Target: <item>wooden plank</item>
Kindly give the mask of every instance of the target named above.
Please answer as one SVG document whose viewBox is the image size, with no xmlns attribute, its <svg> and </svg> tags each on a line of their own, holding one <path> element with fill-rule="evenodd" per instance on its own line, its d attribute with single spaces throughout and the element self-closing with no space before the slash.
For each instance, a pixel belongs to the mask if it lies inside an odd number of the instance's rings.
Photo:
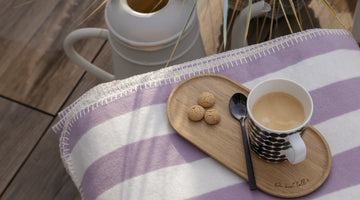
<svg viewBox="0 0 360 200">
<path fill-rule="evenodd" d="M 63 108 L 64 108 L 72 103 L 76 100 L 83 94 L 95 86 L 104 82 L 98 79 L 93 75 L 89 73 L 86 73 L 84 77 L 83 77 L 78 85 L 72 94 L 66 102 Z M 94 64 L 101 67 L 105 70 L 111 73 L 113 73 L 113 68 L 112 51 L 111 47 L 108 41 L 106 43 L 99 54 L 96 58 L 94 62 Z"/>
<path fill-rule="evenodd" d="M 61 188 L 57 194 L 55 195 L 53 199 L 56 200 L 81 200 L 81 197 L 77 189 L 71 179 L 69 175 L 65 175 L 67 178 L 65 182 L 63 184 Z"/>
<path fill-rule="evenodd" d="M 204 0 L 199 0 L 197 4 L 197 9 L 200 26 L 200 31 L 206 55 L 216 54 L 218 50 L 218 46 L 220 45 L 219 38 L 221 34 L 221 29 L 223 21 L 222 17 L 223 15 L 223 0 L 210 0 L 212 1 Z"/>
<path fill-rule="evenodd" d="M 68 176 L 60 158 L 59 154 L 58 139 L 56 135 L 49 129 L 39 143 L 34 151 L 9 186 L 1 198 L 2 200 L 9 199 L 55 199 L 60 190 L 62 191 L 61 196 L 80 196 L 73 185 L 69 185 Z"/>
<path fill-rule="evenodd" d="M 0 164 L 0 195 L 18 170 L 48 126 L 53 117 L 43 113 L 34 110 L 19 104 L 15 103 L 3 98 L 0 98 Z"/>
<path fill-rule="evenodd" d="M 59 142 L 57 137 L 53 131 L 49 129 L 41 140 L 32 154 L 24 165 L 19 173 L 18 173 L 1 198 L 2 200 L 23 199 L 36 199 L 40 200 L 55 199 L 81 199 L 79 193 L 71 179 L 67 173 L 60 158 L 59 149 Z M 87 72 L 65 104 L 64 108 L 69 105 L 87 91 L 102 82 Z M 107 43 L 95 61 L 95 65 L 104 66 L 105 70 L 111 71 L 112 66 L 111 51 L 111 46 Z M 51 126 L 53 126 L 59 119 L 57 118 Z"/>
<path fill-rule="evenodd" d="M 11 1 L 6 1 L 11 5 L 1 13 L 0 30 L 0 43 L 2 47 L 0 53 L 0 94 L 7 97 L 39 109 L 52 114 L 57 112 L 83 73 L 83 70 L 73 64 L 65 55 L 62 49 L 62 44 L 66 35 L 77 28 L 86 27 L 101 27 L 105 26 L 103 9 L 83 24 L 79 25 L 83 13 L 94 0 L 77 0 L 71 1 L 55 0 L 51 1 L 43 0 L 37 0 L 24 6 L 16 7 L 23 0 L 17 0 L 16 4 Z M 91 60 L 97 53 L 104 41 L 100 40 L 88 40 L 77 43 L 77 50 L 86 58 Z"/>
<path fill-rule="evenodd" d="M 342 26 L 331 13 L 324 3 L 322 1 L 318 0 L 312 0 L 309 5 L 309 8 L 313 10 L 313 16 L 318 23 L 320 28 L 331 28 L 340 29 L 344 28 Z M 354 9 L 355 11 L 356 3 L 358 1 L 350 0 L 345 0 L 341 1 L 335 0 L 328 0 L 328 1 L 333 8 L 339 18 L 348 30 L 352 29 L 353 21 Z"/>
</svg>

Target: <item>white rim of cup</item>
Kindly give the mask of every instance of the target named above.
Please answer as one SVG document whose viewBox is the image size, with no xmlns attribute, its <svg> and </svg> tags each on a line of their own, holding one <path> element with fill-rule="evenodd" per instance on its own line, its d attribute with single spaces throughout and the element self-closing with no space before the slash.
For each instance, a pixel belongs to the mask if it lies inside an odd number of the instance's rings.
<svg viewBox="0 0 360 200">
<path fill-rule="evenodd" d="M 310 94 L 303 86 L 296 82 L 288 79 L 278 78 L 274 79 L 268 79 L 261 82 L 256 85 L 250 92 L 248 96 L 248 100 L 253 93 L 254 89 L 263 84 L 270 81 L 275 81 L 277 80 L 289 82 L 296 85 L 302 89 L 306 94 L 308 98 L 310 101 L 311 109 L 309 114 L 308 115 L 306 120 L 300 125 L 292 129 L 282 131 L 280 130 L 276 130 L 268 128 L 262 125 L 257 121 L 256 121 L 251 112 L 251 110 L 249 105 L 247 102 L 247 111 L 250 116 L 251 119 L 255 124 L 263 129 L 268 132 L 275 132 L 279 134 L 284 134 L 293 132 L 297 130 L 301 127 L 303 127 L 307 126 L 310 120 L 313 113 L 313 101 Z"/>
</svg>

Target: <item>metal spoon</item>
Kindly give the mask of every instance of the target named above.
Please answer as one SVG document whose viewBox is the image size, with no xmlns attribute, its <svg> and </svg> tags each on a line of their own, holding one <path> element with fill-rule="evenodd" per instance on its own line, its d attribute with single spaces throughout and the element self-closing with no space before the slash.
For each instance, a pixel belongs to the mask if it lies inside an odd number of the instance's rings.
<svg viewBox="0 0 360 200">
<path fill-rule="evenodd" d="M 254 175 L 252 163 L 249 148 L 247 136 L 246 131 L 244 124 L 245 119 L 247 115 L 247 109 L 246 105 L 247 97 L 244 95 L 240 93 L 235 93 L 231 98 L 229 104 L 229 109 L 233 117 L 240 121 L 242 131 L 242 135 L 244 148 L 246 162 L 248 175 L 250 190 L 255 190 L 257 189 Z"/>
</svg>

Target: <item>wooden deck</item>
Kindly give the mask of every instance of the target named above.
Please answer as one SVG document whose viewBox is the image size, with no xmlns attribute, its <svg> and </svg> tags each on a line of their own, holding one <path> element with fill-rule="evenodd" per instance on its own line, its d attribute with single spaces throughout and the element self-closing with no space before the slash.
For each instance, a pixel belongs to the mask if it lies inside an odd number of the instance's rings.
<svg viewBox="0 0 360 200">
<path fill-rule="evenodd" d="M 103 9 L 84 23 L 79 25 L 88 13 L 83 14 L 86 9 L 95 0 L 74 0 L 70 1 L 58 0 L 0 0 L 0 126 L 0 200 L 16 200 L 81 199 L 77 190 L 64 168 L 59 155 L 58 140 L 51 128 L 58 120 L 56 114 L 88 90 L 101 82 L 72 63 L 64 54 L 62 47 L 62 43 L 66 35 L 77 28 L 86 27 L 105 27 Z M 221 0 L 199 0 L 198 5 L 198 14 L 200 22 L 202 36 L 207 55 L 216 53 L 219 46 L 221 36 L 222 6 Z M 76 48 L 83 56 L 110 72 L 112 65 L 110 45 L 106 42 L 101 40 L 85 40 L 78 43 Z M 316 27 L 329 28 L 341 28 L 341 26 L 326 8 L 320 0 L 312 0 L 308 6 Z M 329 2 L 334 6 L 339 17 L 350 30 L 356 1 L 350 0 L 333 0 Z M 284 19 L 279 19 L 276 36 L 289 33 Z M 253 43 L 256 39 L 256 20 L 252 20 L 249 42 Z M 305 28 L 311 28 L 309 21 L 306 22 L 305 10 L 302 9 L 303 21 Z M 268 35 L 269 26 L 265 25 L 263 39 Z M 102 1 L 97 1 L 98 6 Z M 293 24 L 294 18 L 290 17 Z M 258 21 L 263 22 L 261 17 Z"/>
</svg>

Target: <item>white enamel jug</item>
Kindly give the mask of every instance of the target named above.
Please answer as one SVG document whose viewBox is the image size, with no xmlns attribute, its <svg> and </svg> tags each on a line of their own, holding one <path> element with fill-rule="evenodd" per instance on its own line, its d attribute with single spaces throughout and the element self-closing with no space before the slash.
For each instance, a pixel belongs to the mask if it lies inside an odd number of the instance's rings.
<svg viewBox="0 0 360 200">
<path fill-rule="evenodd" d="M 133 75 L 147 72 L 159 69 L 165 66 L 169 58 L 179 36 L 191 11 L 194 0 L 188 0 L 184 2 L 181 0 L 168 0 L 168 3 L 158 11 L 149 13 L 141 13 L 134 10 L 128 5 L 128 0 L 109 0 L 106 5 L 105 12 L 105 18 L 108 29 L 92 28 L 85 28 L 76 30 L 70 33 L 64 40 L 64 51 L 73 62 L 87 71 L 93 74 L 102 80 L 107 81 L 126 78 Z M 75 50 L 73 46 L 76 41 L 87 38 L 97 38 L 108 39 L 112 48 L 114 74 L 109 73 L 94 65 L 78 54 Z M 177 48 L 170 64 L 176 64 L 206 56 L 200 35 L 199 24 L 195 8 L 195 10 L 189 21 L 184 34 Z"/>
</svg>

